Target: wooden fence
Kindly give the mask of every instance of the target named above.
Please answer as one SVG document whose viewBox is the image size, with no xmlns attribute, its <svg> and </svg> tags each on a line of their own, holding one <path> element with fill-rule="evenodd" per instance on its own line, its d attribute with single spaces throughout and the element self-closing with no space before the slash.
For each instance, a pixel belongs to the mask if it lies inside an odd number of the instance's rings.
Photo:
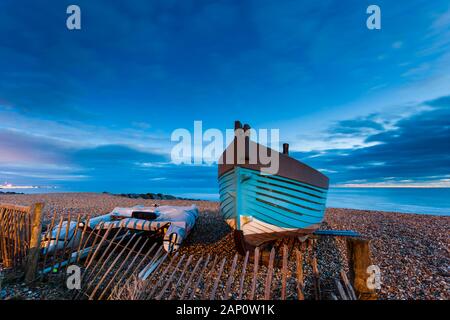
<svg viewBox="0 0 450 320">
<path fill-rule="evenodd" d="M 318 300 L 325 299 L 351 300 L 363 297 L 374 298 L 373 292 L 367 291 L 362 284 L 368 276 L 364 272 L 370 263 L 369 241 L 347 238 L 348 250 L 350 257 L 350 278 L 343 269 L 335 281 L 335 290 L 324 293 L 321 272 L 326 271 L 327 265 L 318 265 L 316 239 L 299 239 L 296 246 L 281 246 L 278 251 L 273 248 L 267 252 L 259 248 L 242 256 L 237 254 L 227 257 L 205 253 L 201 256 L 165 252 L 157 234 L 133 232 L 124 228 L 112 229 L 104 229 L 101 224 L 92 230 L 89 226 L 89 216 L 58 217 L 55 213 L 42 234 L 42 205 L 35 205 L 33 210 L 27 207 L 7 206 L 0 206 L 0 240 L 3 261 L 12 266 L 24 265 L 26 255 L 26 281 L 41 280 L 49 276 L 56 276 L 62 280 L 65 286 L 69 275 L 65 272 L 69 266 L 75 265 L 81 268 L 82 274 L 79 290 L 75 290 L 74 298 L 95 300 L 112 299 L 222 299 L 250 300 L 263 299 L 305 299 L 305 290 L 308 289 L 308 296 Z"/>
<path fill-rule="evenodd" d="M 339 279 L 335 279 L 336 288 L 331 292 L 323 292 L 320 271 L 328 266 L 318 266 L 317 252 L 315 248 L 317 240 L 309 239 L 296 248 L 289 248 L 285 244 L 277 254 L 274 247 L 270 252 L 267 266 L 262 263 L 262 253 L 258 247 L 254 252 L 241 256 L 236 253 L 233 257 L 222 257 L 218 255 L 205 254 L 201 256 L 178 253 L 170 254 L 164 251 L 163 247 L 135 234 L 126 233 L 124 234 L 118 229 L 114 235 L 106 233 L 98 239 L 96 246 L 82 265 L 83 269 L 82 286 L 75 296 L 76 299 L 102 300 L 106 299 L 135 300 L 161 299 L 172 300 L 240 300 L 305 299 L 305 282 L 312 291 L 312 297 L 316 300 L 326 299 L 347 300 L 354 300 L 358 297 L 345 272 L 341 270 Z M 276 255 L 281 260 L 277 262 Z"/>
<path fill-rule="evenodd" d="M 0 204 L 0 258 L 4 267 L 7 268 L 11 268 L 22 267 L 25 263 L 30 245 L 32 222 L 32 207 L 18 206 L 6 204 Z"/>
</svg>

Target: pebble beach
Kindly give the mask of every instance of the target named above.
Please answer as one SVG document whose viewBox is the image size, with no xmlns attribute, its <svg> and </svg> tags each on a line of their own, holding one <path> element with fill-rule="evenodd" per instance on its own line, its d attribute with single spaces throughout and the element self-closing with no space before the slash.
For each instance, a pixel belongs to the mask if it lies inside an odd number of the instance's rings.
<svg viewBox="0 0 450 320">
<path fill-rule="evenodd" d="M 322 225 L 322 229 L 353 230 L 358 232 L 365 238 L 371 240 L 371 251 L 373 263 L 379 266 L 381 271 L 381 288 L 378 292 L 379 299 L 439 299 L 446 300 L 450 298 L 450 232 L 450 217 L 389 212 L 328 208 Z M 45 202 L 45 219 L 47 223 L 54 213 L 65 216 L 82 214 L 99 215 L 109 212 L 116 206 L 127 207 L 141 204 L 150 206 L 154 204 L 165 205 L 188 205 L 195 203 L 199 208 L 200 214 L 195 227 L 181 248 L 181 253 L 194 254 L 212 253 L 232 258 L 235 252 L 231 229 L 225 224 L 220 215 L 218 203 L 207 201 L 131 199 L 107 194 L 85 193 L 55 193 L 49 194 L 21 195 L 23 194 L 0 195 L 0 203 L 23 205 L 30 205 L 37 202 Z M 345 269 L 345 242 L 341 239 L 325 238 L 318 241 L 318 261 L 325 286 L 332 275 L 339 274 L 340 268 Z M 11 288 L 5 287 L 1 289 L 3 298 L 15 294 L 20 294 L 28 299 L 37 299 L 59 297 L 54 293 L 49 293 L 45 287 L 30 288 L 20 285 Z"/>
</svg>

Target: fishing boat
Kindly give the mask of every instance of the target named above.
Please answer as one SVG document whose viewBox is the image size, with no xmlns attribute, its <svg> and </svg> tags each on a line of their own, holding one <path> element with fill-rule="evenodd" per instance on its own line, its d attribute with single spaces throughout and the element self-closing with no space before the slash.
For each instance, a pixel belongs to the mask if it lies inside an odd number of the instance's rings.
<svg viewBox="0 0 450 320">
<path fill-rule="evenodd" d="M 289 144 L 284 144 L 282 153 L 252 141 L 247 133 L 250 128 L 249 124 L 242 126 L 241 122 L 235 121 L 235 136 L 233 141 L 225 150 L 219 160 L 218 173 L 221 214 L 229 226 L 233 229 L 237 249 L 242 252 L 271 241 L 288 237 L 296 237 L 312 233 L 317 230 L 323 220 L 329 183 L 329 179 L 324 174 L 289 156 Z M 259 156 L 268 155 L 273 159 L 278 158 L 278 170 L 272 174 L 267 174 L 269 164 Z M 258 156 L 256 161 L 249 156 L 250 150 L 254 150 Z M 239 135 L 244 135 L 244 139 L 240 140 Z"/>
</svg>

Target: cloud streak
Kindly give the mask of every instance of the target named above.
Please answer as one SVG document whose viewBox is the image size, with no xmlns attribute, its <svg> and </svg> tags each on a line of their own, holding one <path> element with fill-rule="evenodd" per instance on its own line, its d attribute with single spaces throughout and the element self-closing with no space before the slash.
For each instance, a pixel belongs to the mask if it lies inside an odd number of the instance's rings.
<svg viewBox="0 0 450 320">
<path fill-rule="evenodd" d="M 379 127 L 361 119 L 347 120 L 340 122 L 337 127 L 339 132 L 343 132 L 347 135 L 357 135 L 368 127 L 376 127 L 376 132 L 367 135 L 364 142 L 377 144 L 359 148 L 337 149 L 331 149 L 314 152 L 296 153 L 295 157 L 313 166 L 326 169 L 334 184 L 366 184 L 375 183 L 379 185 L 410 184 L 425 184 L 445 186 L 450 186 L 447 179 L 450 171 L 450 95 L 423 103 L 430 108 L 396 121 L 393 128 L 383 130 Z M 336 127 L 330 131 L 336 132 Z"/>
</svg>

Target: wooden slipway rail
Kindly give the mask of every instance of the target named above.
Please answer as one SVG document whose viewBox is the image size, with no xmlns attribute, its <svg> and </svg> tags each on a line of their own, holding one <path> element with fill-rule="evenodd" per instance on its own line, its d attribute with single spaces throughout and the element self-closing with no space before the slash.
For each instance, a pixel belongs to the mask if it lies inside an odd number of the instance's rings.
<svg viewBox="0 0 450 320">
<path fill-rule="evenodd" d="M 109 299 L 139 300 L 146 299 L 191 300 L 266 299 L 305 299 L 305 290 L 310 290 L 308 296 L 318 299 L 354 300 L 359 298 L 372 299 L 376 297 L 375 293 L 367 289 L 364 284 L 367 277 L 365 271 L 370 262 L 370 254 L 367 240 L 347 238 L 348 253 L 352 261 L 350 265 L 350 281 L 345 272 L 341 270 L 339 279 L 335 279 L 335 292 L 323 291 L 320 274 L 326 271 L 326 266 L 318 265 L 316 239 L 299 239 L 296 246 L 265 249 L 256 248 L 254 252 L 247 252 L 244 257 L 237 254 L 230 257 L 206 254 L 202 256 L 177 253 L 167 253 L 161 244 L 159 233 L 145 234 L 124 229 L 88 229 L 89 216 L 68 216 L 67 220 L 54 214 L 49 224 L 44 229 L 44 239 L 52 230 L 56 230 L 56 237 L 52 240 L 60 244 L 58 250 L 49 251 L 50 241 L 41 249 L 35 240 L 41 237 L 41 205 L 35 205 L 37 213 L 26 218 L 24 223 L 23 214 L 18 212 L 17 217 L 4 219 L 6 210 L 0 208 L 2 215 L 0 239 L 8 234 L 3 230 L 22 230 L 26 241 L 22 250 L 14 259 L 25 261 L 27 280 L 32 281 L 40 281 L 48 277 L 60 279 L 64 285 L 73 280 L 67 271 L 69 266 L 75 265 L 81 268 L 80 289 L 72 290 L 74 299 L 104 300 Z M 76 222 L 78 226 L 72 233 L 68 230 L 72 222 Z M 11 241 L 8 248 L 20 247 L 18 243 Z M 18 227 L 24 224 L 28 227 L 25 231 Z M 32 212 L 31 207 L 28 211 L 23 208 L 23 212 Z M 79 238 L 78 243 L 70 240 Z"/>
</svg>

